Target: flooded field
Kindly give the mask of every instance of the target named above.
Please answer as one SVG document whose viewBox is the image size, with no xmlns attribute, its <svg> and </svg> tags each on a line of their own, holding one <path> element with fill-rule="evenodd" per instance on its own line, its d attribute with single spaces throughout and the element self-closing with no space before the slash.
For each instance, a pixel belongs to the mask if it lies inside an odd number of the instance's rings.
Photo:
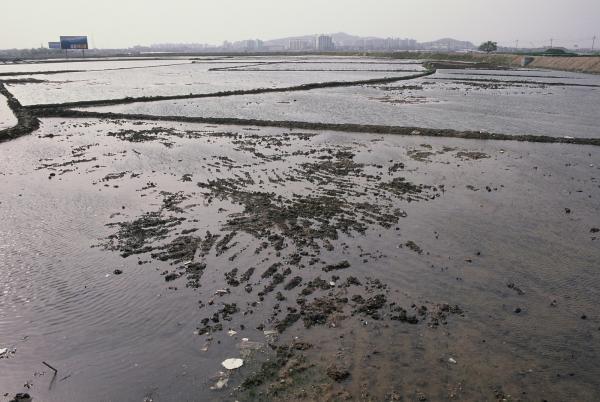
<svg viewBox="0 0 600 402">
<path fill-rule="evenodd" d="M 581 74 L 554 72 L 552 78 L 525 72 L 520 75 L 488 78 L 488 74 L 473 71 L 468 76 L 439 72 L 434 76 L 416 79 L 409 82 L 314 90 L 307 92 L 290 92 L 228 97 L 142 103 L 94 108 L 93 111 L 171 116 L 230 117 L 249 119 L 307 121 L 321 123 L 343 123 L 410 126 L 440 129 L 475 130 L 513 134 L 526 134 L 596 138 L 600 136 L 600 117 L 595 110 L 600 99 L 600 78 Z"/>
<path fill-rule="evenodd" d="M 17 120 L 12 112 L 8 106 L 5 96 L 0 95 L 0 130 L 9 128 L 14 126 L 17 122 Z"/>
<path fill-rule="evenodd" d="M 36 401 L 249 401 L 276 400 L 439 401 L 594 401 L 599 399 L 600 353 L 600 148 L 595 145 L 600 119 L 594 108 L 600 97 L 598 77 L 536 70 L 440 70 L 425 77 L 402 79 L 426 71 L 419 63 L 381 59 L 308 57 L 293 59 L 152 60 L 73 63 L 73 71 L 88 63 L 101 71 L 27 76 L 44 82 L 7 81 L 21 76 L 0 76 L 6 89 L 19 100 L 19 126 L 39 117 L 39 129 L 0 144 L 0 289 L 0 400 L 10 400 L 17 392 L 27 392 Z M 406 127 L 410 136 L 344 129 L 349 124 Z M 531 136 L 506 140 L 454 138 L 464 131 Z M 0 105 L 0 130 L 18 124 Z M 303 123 L 333 123 L 332 129 L 301 128 Z M 224 124 L 192 122 L 189 118 L 220 118 Z M 160 99 L 192 92 L 211 97 Z M 396 77 L 398 82 L 352 83 Z M 51 71 L 50 65 L 35 65 L 36 71 Z M 256 89 L 256 93 L 212 93 Z M 147 68 L 113 70 L 145 63 Z M 151 95 L 152 99 L 118 99 Z"/>
<path fill-rule="evenodd" d="M 179 60 L 126 63 L 120 62 L 106 63 L 103 69 L 94 62 L 77 64 L 70 66 L 80 70 L 71 73 L 55 74 L 19 75 L 9 84 L 11 91 L 24 105 L 47 104 L 131 97 L 180 95 L 260 88 L 285 87 L 319 82 L 338 81 L 351 81 L 408 75 L 425 70 L 418 62 L 381 65 L 377 63 L 351 65 L 345 58 L 335 62 L 326 59 L 319 63 L 302 64 L 287 62 L 277 59 L 268 58 L 257 64 L 257 60 L 231 59 L 205 60 Z M 315 70 L 304 71 L 304 66 L 313 66 Z M 271 70 L 261 71 L 258 67 L 268 66 Z M 275 69 L 276 65 L 289 71 Z M 19 83 L 17 79 L 30 80 Z M 91 72 L 88 64 L 94 64 Z"/>
</svg>

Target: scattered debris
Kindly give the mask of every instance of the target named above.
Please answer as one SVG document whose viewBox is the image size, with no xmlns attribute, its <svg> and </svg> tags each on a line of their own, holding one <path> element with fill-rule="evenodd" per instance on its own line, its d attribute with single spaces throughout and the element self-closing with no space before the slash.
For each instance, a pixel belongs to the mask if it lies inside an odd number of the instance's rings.
<svg viewBox="0 0 600 402">
<path fill-rule="evenodd" d="M 231 358 L 227 359 L 222 362 L 222 366 L 229 370 L 232 370 L 240 368 L 244 363 L 245 362 L 241 359 L 237 358 Z"/>
</svg>

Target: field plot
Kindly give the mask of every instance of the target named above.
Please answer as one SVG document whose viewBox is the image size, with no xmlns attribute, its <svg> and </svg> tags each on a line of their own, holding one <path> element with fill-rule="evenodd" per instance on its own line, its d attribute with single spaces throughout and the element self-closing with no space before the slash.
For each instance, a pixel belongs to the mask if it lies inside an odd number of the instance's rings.
<svg viewBox="0 0 600 402">
<path fill-rule="evenodd" d="M 243 66 L 256 66 L 257 62 L 251 60 L 193 60 L 193 62 L 177 60 L 173 64 L 162 61 L 149 66 L 139 62 L 139 66 L 132 66 L 132 63 L 110 62 L 103 69 L 57 74 L 13 77 L 13 81 L 8 83 L 11 91 L 25 105 L 86 101 L 130 97 L 179 95 L 262 88 L 287 87 L 318 82 L 339 81 L 354 81 L 408 75 L 424 71 L 420 65 L 412 63 L 412 70 L 399 68 L 391 70 L 371 69 L 380 65 L 360 64 L 352 69 L 340 71 L 331 71 L 324 69 L 308 72 L 301 70 L 279 71 L 255 71 Z M 269 59 L 261 62 L 260 66 L 288 66 L 277 59 Z M 342 65 L 348 67 L 348 63 L 340 61 Z M 20 83 L 16 78 L 26 79 Z M 405 63 L 397 67 L 407 67 Z M 79 63 L 85 66 L 92 63 Z"/>
<path fill-rule="evenodd" d="M 600 99 L 600 78 L 570 73 L 552 72 L 552 78 L 540 78 L 544 75 L 521 72 L 521 76 L 504 77 L 488 76 L 495 72 L 462 75 L 439 72 L 434 76 L 391 84 L 325 89 L 303 92 L 272 93 L 242 96 L 143 103 L 94 108 L 93 111 L 164 116 L 187 116 L 252 119 L 302 121 L 340 124 L 345 123 L 420 127 L 440 129 L 479 130 L 495 133 L 546 135 L 596 138 L 600 137 L 600 115 L 594 111 Z"/>
<path fill-rule="evenodd" d="M 454 400 L 526 400 L 593 401 L 599 399 L 600 353 L 600 246 L 600 153 L 597 144 L 598 115 L 592 112 L 600 94 L 597 77 L 532 70 L 446 70 L 421 78 L 400 80 L 424 70 L 418 64 L 366 58 L 242 58 L 191 60 L 176 66 L 47 75 L 47 79 L 66 82 L 5 82 L 6 89 L 28 107 L 18 109 L 22 116 L 39 119 L 41 127 L 32 133 L 0 144 L 0 255 L 3 261 L 0 304 L 1 389 L 9 395 L 25 391 L 41 401 L 90 400 L 174 401 L 185 400 L 262 401 L 313 400 L 433 401 Z M 340 81 L 337 87 L 299 87 L 275 93 L 263 89 Z M 370 132 L 366 126 L 406 128 L 407 136 Z M 191 92 L 212 94 L 205 98 L 160 99 Z M 309 71 L 315 66 L 342 66 L 349 71 Z M 396 78 L 397 82 L 352 84 L 356 80 Z M 333 123 L 332 130 L 308 128 L 310 123 Z M 486 130 L 479 139 L 453 138 Z M 523 137 L 492 137 L 490 133 L 541 136 Z M 254 94 L 213 92 L 257 89 Z M 216 118 L 224 124 L 189 121 Z M 378 66 L 383 69 L 409 72 L 371 72 Z M 41 361 L 59 368 L 56 376 Z M 120 99 L 152 95 L 154 99 Z"/>
<path fill-rule="evenodd" d="M 12 127 L 17 123 L 17 121 L 14 115 L 8 106 L 6 102 L 6 98 L 0 94 L 0 130 Z"/>
</svg>

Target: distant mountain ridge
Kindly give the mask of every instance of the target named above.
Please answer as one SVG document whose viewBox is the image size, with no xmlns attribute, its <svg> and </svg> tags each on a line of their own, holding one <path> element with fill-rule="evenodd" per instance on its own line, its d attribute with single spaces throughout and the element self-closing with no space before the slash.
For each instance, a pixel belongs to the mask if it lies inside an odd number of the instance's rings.
<svg viewBox="0 0 600 402">
<path fill-rule="evenodd" d="M 471 41 L 463 41 L 451 38 L 443 38 L 435 41 L 425 42 L 417 42 L 421 48 L 430 49 L 461 49 L 472 50 L 477 48 Z M 382 41 L 388 39 L 386 38 L 373 36 L 365 36 L 367 37 L 353 35 L 342 32 L 336 33 L 325 33 L 325 35 L 331 36 L 336 44 L 348 45 L 363 41 Z M 264 41 L 265 46 L 288 46 L 289 42 L 295 40 L 301 40 L 310 41 L 316 39 L 314 38 L 321 34 L 314 34 L 310 35 L 303 35 L 280 38 Z"/>
<path fill-rule="evenodd" d="M 450 38 L 443 38 L 438 40 L 429 42 L 425 42 L 421 43 L 422 46 L 430 48 L 451 49 L 467 49 L 472 50 L 477 48 L 472 42 L 468 41 L 462 41 Z"/>
</svg>

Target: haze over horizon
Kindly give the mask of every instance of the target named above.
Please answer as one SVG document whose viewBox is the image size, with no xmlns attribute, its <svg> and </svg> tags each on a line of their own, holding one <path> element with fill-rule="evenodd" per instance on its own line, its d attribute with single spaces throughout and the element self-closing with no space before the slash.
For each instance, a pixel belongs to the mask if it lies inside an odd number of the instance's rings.
<svg viewBox="0 0 600 402">
<path fill-rule="evenodd" d="M 399 0 L 379 0 L 376 5 L 365 6 L 364 2 L 356 0 L 333 0 L 326 2 L 311 0 L 300 2 L 276 0 L 224 0 L 217 2 L 182 0 L 163 1 L 157 0 L 107 0 L 90 3 L 73 0 L 23 0 L 2 5 L 6 17 L 0 28 L 0 48 L 33 48 L 57 39 L 61 35 L 89 35 L 91 48 L 120 48 L 158 43 L 198 43 L 221 44 L 224 40 L 233 41 L 254 38 L 265 40 L 317 33 L 347 32 L 353 35 L 387 37 L 410 37 L 422 42 L 448 37 L 479 43 L 486 40 L 498 41 L 500 45 L 513 46 L 517 39 L 522 47 L 548 46 L 552 37 L 556 46 L 574 47 L 590 47 L 593 36 L 600 32 L 600 0 L 530 0 L 525 3 L 515 0 L 507 0 L 501 3 L 490 1 L 456 0 L 452 2 L 437 0 L 422 3 Z"/>
</svg>

